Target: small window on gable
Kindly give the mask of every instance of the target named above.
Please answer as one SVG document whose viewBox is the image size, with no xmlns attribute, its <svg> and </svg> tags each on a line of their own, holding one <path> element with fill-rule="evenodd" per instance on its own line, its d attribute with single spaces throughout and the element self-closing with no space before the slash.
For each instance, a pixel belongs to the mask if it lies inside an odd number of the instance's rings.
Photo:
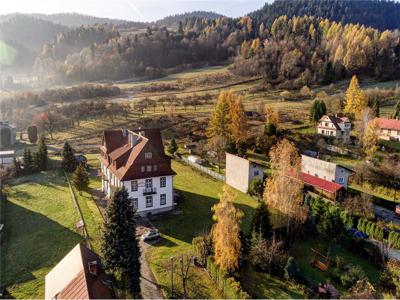
<svg viewBox="0 0 400 300">
<path fill-rule="evenodd" d="M 151 165 L 147 165 L 146 167 L 146 171 L 149 172 L 151 172 L 152 168 L 152 166 Z"/>
<path fill-rule="evenodd" d="M 157 171 L 158 170 L 158 166 L 157 165 L 153 165 L 153 171 Z"/>
<path fill-rule="evenodd" d="M 141 172 L 145 172 L 145 166 L 141 166 Z"/>
<path fill-rule="evenodd" d="M 145 159 L 152 159 L 152 152 L 145 152 Z"/>
</svg>

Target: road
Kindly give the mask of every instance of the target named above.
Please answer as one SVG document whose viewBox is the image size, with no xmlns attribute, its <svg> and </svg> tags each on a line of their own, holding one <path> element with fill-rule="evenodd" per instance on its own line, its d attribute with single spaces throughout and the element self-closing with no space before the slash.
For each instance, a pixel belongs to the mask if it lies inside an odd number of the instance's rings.
<svg viewBox="0 0 400 300">
<path fill-rule="evenodd" d="M 395 214 L 395 212 L 386 208 L 382 207 L 383 206 L 374 205 L 374 210 L 375 214 L 377 217 L 386 221 L 390 221 L 396 224 L 399 224 L 400 226 L 400 218 L 399 216 Z"/>
</svg>

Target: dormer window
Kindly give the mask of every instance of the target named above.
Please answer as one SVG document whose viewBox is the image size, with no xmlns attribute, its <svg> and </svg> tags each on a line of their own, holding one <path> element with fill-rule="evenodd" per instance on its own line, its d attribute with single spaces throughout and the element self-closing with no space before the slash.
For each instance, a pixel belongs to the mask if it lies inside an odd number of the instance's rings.
<svg viewBox="0 0 400 300">
<path fill-rule="evenodd" d="M 152 159 L 152 152 L 145 152 L 145 159 Z"/>
</svg>

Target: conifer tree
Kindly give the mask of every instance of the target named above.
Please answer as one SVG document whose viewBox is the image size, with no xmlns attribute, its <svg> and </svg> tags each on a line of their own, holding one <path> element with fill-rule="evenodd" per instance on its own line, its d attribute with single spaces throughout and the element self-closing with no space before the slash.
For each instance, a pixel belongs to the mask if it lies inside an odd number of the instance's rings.
<svg viewBox="0 0 400 300">
<path fill-rule="evenodd" d="M 393 115 L 394 120 L 396 118 L 400 118 L 400 99 L 395 106 L 395 113 Z"/>
<path fill-rule="evenodd" d="M 23 161 L 24 173 L 27 174 L 31 174 L 33 171 L 33 159 L 32 154 L 29 148 L 25 148 L 24 150 L 23 157 Z"/>
<path fill-rule="evenodd" d="M 102 253 L 104 258 L 103 262 L 106 269 L 120 275 L 125 287 L 130 293 L 133 298 L 141 298 L 140 281 L 140 250 L 136 234 L 136 227 L 135 212 L 128 197 L 127 189 L 123 188 L 116 191 L 110 204 L 107 210 L 107 216 L 102 241 Z"/>
<path fill-rule="evenodd" d="M 28 138 L 31 143 L 36 143 L 38 139 L 37 127 L 33 125 L 27 128 Z"/>
<path fill-rule="evenodd" d="M 170 143 L 167 149 L 167 150 L 170 154 L 174 154 L 178 149 L 178 146 L 174 138 L 173 138 Z"/>
<path fill-rule="evenodd" d="M 47 147 L 44 136 L 41 136 L 38 144 L 37 161 L 37 169 L 41 171 L 43 171 L 47 170 L 48 164 L 48 152 Z"/>
<path fill-rule="evenodd" d="M 271 225 L 269 213 L 267 207 L 262 201 L 256 209 L 252 220 L 251 228 L 252 232 L 256 232 L 255 233 L 260 235 L 263 239 L 268 240 L 272 235 L 272 225 Z"/>
<path fill-rule="evenodd" d="M 344 110 L 346 113 L 354 115 L 355 119 L 360 119 L 362 112 L 367 105 L 368 104 L 365 95 L 361 89 L 359 85 L 357 77 L 354 75 L 351 80 L 345 96 L 345 103 Z"/>
<path fill-rule="evenodd" d="M 235 143 L 237 147 L 246 140 L 247 132 L 247 121 L 244 110 L 242 99 L 239 95 L 236 100 L 232 101 L 230 110 L 229 114 L 230 124 L 229 128 L 231 133 L 231 140 Z"/>
<path fill-rule="evenodd" d="M 62 167 L 66 172 L 71 173 L 75 171 L 77 163 L 76 162 L 76 161 L 72 147 L 71 147 L 67 141 L 66 143 L 65 141 L 62 155 L 63 155 L 62 163 Z"/>
<path fill-rule="evenodd" d="M 374 99 L 372 103 L 371 108 L 374 113 L 375 117 L 379 117 L 380 115 L 380 104 L 378 100 L 376 99 Z"/>
<path fill-rule="evenodd" d="M 225 184 L 223 188 L 223 193 L 220 198 L 220 202 L 212 207 L 214 213 L 213 220 L 217 222 L 213 225 L 212 232 L 212 238 L 214 246 L 214 258 L 216 263 L 223 272 L 232 272 L 238 268 L 239 264 L 239 259 L 241 251 L 240 228 L 240 221 L 243 215 L 243 212 L 235 208 L 233 204 L 234 196 L 233 191 Z"/>
<path fill-rule="evenodd" d="M 295 279 L 295 278 L 297 274 L 297 266 L 293 257 L 289 257 L 287 261 L 286 265 L 284 269 L 284 276 L 286 280 L 291 280 Z"/>
<path fill-rule="evenodd" d="M 221 92 L 218 97 L 216 105 L 211 117 L 209 125 L 208 132 L 209 137 L 220 136 L 226 138 L 230 137 L 229 131 L 230 133 L 230 125 L 229 114 L 232 102 L 232 99 L 234 96 L 232 92 L 222 91 Z"/>
<path fill-rule="evenodd" d="M 310 121 L 317 122 L 321 119 L 322 116 L 326 114 L 327 111 L 325 103 L 323 100 L 315 100 L 312 105 L 312 106 L 310 110 Z"/>
<path fill-rule="evenodd" d="M 87 191 L 89 188 L 89 176 L 83 164 L 79 164 L 75 171 L 74 172 L 72 180 L 73 182 L 73 186 L 79 191 L 80 195 L 82 191 Z"/>
</svg>

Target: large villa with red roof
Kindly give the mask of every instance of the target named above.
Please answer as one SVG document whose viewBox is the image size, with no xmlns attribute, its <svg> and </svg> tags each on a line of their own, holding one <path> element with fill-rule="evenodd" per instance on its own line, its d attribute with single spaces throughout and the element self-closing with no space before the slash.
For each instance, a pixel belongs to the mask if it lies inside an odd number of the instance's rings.
<svg viewBox="0 0 400 300">
<path fill-rule="evenodd" d="M 136 132 L 124 129 L 110 130 L 104 131 L 102 142 L 100 159 L 102 176 L 102 189 L 106 196 L 110 198 L 115 190 L 119 188 L 125 187 L 128 192 L 134 208 L 141 214 L 158 213 L 173 209 L 173 177 L 175 174 L 171 167 L 171 159 L 165 155 L 161 134 L 159 129 L 140 129 Z"/>
<path fill-rule="evenodd" d="M 381 139 L 385 140 L 389 140 L 400 141 L 400 120 L 396 119 L 378 118 L 377 117 L 378 125 L 380 129 L 379 135 Z"/>
</svg>

